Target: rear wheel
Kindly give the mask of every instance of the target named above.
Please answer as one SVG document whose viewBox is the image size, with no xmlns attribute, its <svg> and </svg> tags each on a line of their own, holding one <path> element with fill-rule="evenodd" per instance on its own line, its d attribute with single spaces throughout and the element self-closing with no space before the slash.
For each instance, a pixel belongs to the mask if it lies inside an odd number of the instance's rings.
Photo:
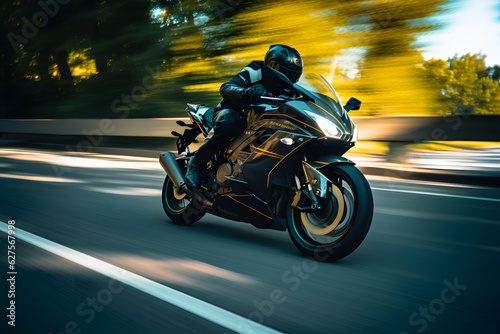
<svg viewBox="0 0 500 334">
<path fill-rule="evenodd" d="M 197 208 L 195 203 L 192 198 L 183 193 L 178 192 L 168 174 L 164 182 L 162 193 L 162 201 L 163 207 L 167 215 L 172 221 L 174 224 L 187 226 L 193 224 L 204 216 L 206 212 L 200 208 Z"/>
<path fill-rule="evenodd" d="M 335 261 L 348 255 L 356 249 L 364 239 L 370 227 L 373 214 L 373 199 L 370 187 L 365 177 L 354 165 L 333 165 L 322 168 L 321 172 L 332 182 L 328 184 L 328 192 L 326 198 L 318 198 L 322 210 L 303 212 L 295 208 L 290 208 L 288 216 L 288 231 L 295 245 L 305 256 L 314 258 L 319 261 Z M 309 199 L 305 197 L 299 202 L 300 206 L 307 206 Z"/>
</svg>

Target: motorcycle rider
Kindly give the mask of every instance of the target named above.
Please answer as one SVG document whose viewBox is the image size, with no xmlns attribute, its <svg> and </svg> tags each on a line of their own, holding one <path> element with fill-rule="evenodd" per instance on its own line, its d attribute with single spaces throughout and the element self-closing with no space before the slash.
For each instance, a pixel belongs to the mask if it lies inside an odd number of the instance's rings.
<svg viewBox="0 0 500 334">
<path fill-rule="evenodd" d="M 220 150 L 228 147 L 232 139 L 244 131 L 247 125 L 244 109 L 254 102 L 258 101 L 261 96 L 274 96 L 286 94 L 276 75 L 273 71 L 281 72 L 293 83 L 297 82 L 302 73 L 303 61 L 298 51 L 286 45 L 275 44 L 270 46 L 263 61 L 253 61 L 230 80 L 221 86 L 220 92 L 223 99 L 215 109 L 213 117 L 214 131 L 212 137 L 205 141 L 189 162 L 185 179 L 188 187 L 200 188 L 206 177 L 206 166 L 211 157 Z"/>
</svg>

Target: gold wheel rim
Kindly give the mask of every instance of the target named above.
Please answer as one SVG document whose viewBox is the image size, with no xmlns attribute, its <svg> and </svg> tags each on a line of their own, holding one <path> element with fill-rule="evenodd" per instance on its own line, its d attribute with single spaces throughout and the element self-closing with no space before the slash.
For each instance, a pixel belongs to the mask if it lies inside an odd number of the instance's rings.
<svg viewBox="0 0 500 334">
<path fill-rule="evenodd" d="M 309 232 L 315 235 L 326 235 L 332 232 L 339 224 L 342 218 L 344 211 L 344 198 L 339 188 L 332 184 L 332 190 L 336 197 L 339 203 L 338 208 L 337 214 L 333 222 L 329 225 L 323 228 L 318 228 L 314 226 L 310 222 L 307 216 L 307 212 L 301 212 L 301 219 L 304 226 Z"/>
</svg>

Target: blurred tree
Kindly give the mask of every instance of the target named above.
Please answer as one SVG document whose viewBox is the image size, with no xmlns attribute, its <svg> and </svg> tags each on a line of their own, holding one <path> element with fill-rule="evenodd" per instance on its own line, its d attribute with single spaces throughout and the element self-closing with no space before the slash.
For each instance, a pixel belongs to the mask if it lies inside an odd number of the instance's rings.
<svg viewBox="0 0 500 334">
<path fill-rule="evenodd" d="M 11 66 L 14 61 L 14 52 L 7 37 L 11 26 L 11 20 L 7 14 L 11 9 L 13 7 L 11 3 L 3 1 L 5 2 L 0 3 L 0 118 L 11 117 L 11 111 L 15 108 L 18 94 L 14 80 L 14 75 L 12 66 Z"/>
<path fill-rule="evenodd" d="M 424 60 L 415 43 L 417 34 L 436 28 L 428 19 L 431 15 L 440 11 L 439 5 L 444 4 L 444 0 L 403 1 L 395 0 L 365 1 L 359 0 L 344 0 L 344 10 L 339 13 L 344 16 L 350 29 L 362 32 L 361 37 L 357 39 L 359 44 L 366 50 L 360 66 L 361 77 L 358 87 L 358 97 L 366 103 L 358 114 L 378 115 L 383 114 L 426 114 L 433 113 L 433 107 L 435 103 L 432 98 L 426 81 L 422 78 L 418 69 Z"/>
<path fill-rule="evenodd" d="M 114 117 L 109 104 L 117 98 L 121 99 L 143 84 L 143 78 L 151 73 L 145 68 L 162 69 L 155 76 L 156 88 L 147 91 L 130 111 L 134 117 L 178 116 L 183 114 L 183 104 L 189 101 L 215 105 L 220 98 L 219 87 L 250 61 L 263 58 L 270 44 L 279 43 L 292 45 L 302 53 L 305 63 L 305 71 L 323 74 L 339 91 L 344 101 L 353 95 L 364 101 L 363 108 L 353 114 L 412 114 L 433 113 L 444 108 L 437 105 L 450 103 L 449 98 L 435 89 L 434 83 L 441 82 L 444 88 L 450 80 L 457 80 L 451 68 L 440 62 L 426 63 L 422 77 L 423 59 L 415 43 L 415 34 L 435 28 L 426 18 L 435 13 L 446 0 L 399 1 L 393 0 L 315 0 L 278 2 L 273 3 L 263 0 L 121 0 L 73 0 L 62 5 L 53 0 L 19 0 L 0 3 L 0 31 L 1 117 Z M 482 80 L 475 90 L 484 100 L 495 101 L 495 85 L 500 77 L 499 67 L 486 68 L 478 62 L 475 80 Z M 484 111 L 489 107 L 475 105 L 475 112 Z"/>
<path fill-rule="evenodd" d="M 262 59 L 269 45 L 276 43 L 288 44 L 296 48 L 302 53 L 305 63 L 305 71 L 324 74 L 338 88 L 344 100 L 350 94 L 355 95 L 365 101 L 364 108 L 356 114 L 399 114 L 432 113 L 434 103 L 427 85 L 418 70 L 424 59 L 415 46 L 415 34 L 424 32 L 435 27 L 419 21 L 440 10 L 436 7 L 446 0 L 432 0 L 404 2 L 393 0 L 367 2 L 360 0 L 328 1 L 322 0 L 294 1 L 271 3 L 261 0 L 246 2 L 247 6 L 231 12 L 233 16 L 225 21 L 236 33 L 229 38 L 218 41 L 227 51 L 214 58 L 215 54 L 205 53 L 209 58 L 198 57 L 194 63 L 179 67 L 192 73 L 194 68 L 209 75 L 205 79 L 195 75 L 191 79 L 201 79 L 197 85 L 194 81 L 186 87 L 195 91 L 218 90 L 222 79 L 228 78 L 251 60 Z M 209 38 L 200 28 L 196 36 L 191 34 L 181 42 L 188 55 L 197 48 L 202 49 Z M 359 69 L 352 65 L 353 61 L 359 63 Z M 209 36 L 214 31 L 207 28 Z M 172 48 L 178 50 L 179 44 Z M 196 55 L 204 54 L 197 51 Z"/>
<path fill-rule="evenodd" d="M 430 84 L 434 86 L 435 94 L 444 104 L 445 108 L 443 111 L 447 113 L 467 115 L 470 114 L 487 114 L 500 113 L 500 86 L 498 81 L 486 74 L 491 71 L 486 69 L 485 62 L 485 55 L 479 54 L 472 55 L 468 54 L 460 57 L 456 56 L 447 61 L 441 60 L 431 59 L 425 62 L 423 67 L 424 73 Z"/>
<path fill-rule="evenodd" d="M 339 7 L 335 2 L 322 0 L 308 1 L 291 1 L 278 4 L 266 1 L 256 1 L 250 9 L 238 15 L 236 24 L 241 28 L 243 34 L 233 37 L 228 41 L 235 51 L 231 54 L 242 63 L 254 60 L 262 60 L 270 44 L 285 44 L 296 48 L 303 56 L 307 71 L 327 74 L 335 64 L 334 57 L 344 49 L 355 45 L 347 38 L 353 33 L 347 32 L 336 32 L 341 27 L 345 25 L 338 13 Z"/>
<path fill-rule="evenodd" d="M 162 36 L 162 28 L 150 20 L 152 2 L 148 0 L 122 1 L 92 0 L 75 0 L 61 4 L 54 0 L 20 0 L 13 2 L 2 2 L 0 16 L 2 20 L 1 58 L 2 86 L 7 91 L 15 92 L 17 103 L 6 94 L 1 96 L 2 114 L 17 117 L 36 116 L 49 110 L 56 117 L 72 117 L 76 115 L 105 116 L 111 112 L 109 106 L 115 94 L 130 91 L 135 86 L 141 83 L 147 73 L 146 66 L 155 66 L 162 63 L 165 56 L 159 41 Z M 85 80 L 75 80 L 71 59 L 78 50 L 85 50 L 85 56 L 79 56 L 79 66 L 86 68 Z M 89 62 L 97 69 L 93 73 L 95 80 L 89 73 Z"/>
<path fill-rule="evenodd" d="M 351 41 L 347 41 L 348 32 L 333 31 L 344 24 L 336 14 L 338 7 L 330 1 L 323 0 L 309 1 L 294 1 L 271 3 L 262 0 L 252 1 L 216 0 L 210 2 L 209 10 L 201 10 L 195 18 L 194 27 L 197 32 L 174 42 L 173 48 L 178 60 L 190 55 L 193 62 L 179 67 L 171 75 L 183 73 L 192 75 L 197 71 L 203 75 L 192 76 L 189 85 L 185 85 L 183 89 L 196 93 L 212 91 L 217 100 L 221 99 L 218 93 L 221 84 L 232 77 L 243 67 L 253 60 L 262 60 L 270 44 L 287 44 L 299 50 L 304 58 L 307 71 L 321 73 L 328 75 L 335 73 L 337 69 L 335 55 L 340 53 L 342 49 L 354 45 Z"/>
<path fill-rule="evenodd" d="M 8 90 L 13 93 L 12 97 L 5 96 L 1 103 L 5 110 L 4 114 L 11 116 L 24 116 L 28 114 L 29 109 L 37 102 L 50 100 L 55 97 L 63 85 L 55 85 L 50 69 L 54 66 L 61 68 L 59 75 L 67 86 L 68 91 L 72 92 L 71 75 L 67 70 L 67 64 L 64 55 L 64 49 L 60 45 L 61 39 L 55 35 L 50 33 L 57 25 L 57 20 L 51 17 L 33 0 L 11 2 L 3 2 L 0 14 L 5 32 L 2 36 L 1 44 L 2 70 L 6 75 L 2 77 Z"/>
<path fill-rule="evenodd" d="M 160 40 L 167 50 L 167 62 L 168 73 L 164 73 L 162 85 L 150 100 L 151 104 L 159 104 L 168 100 L 170 110 L 175 107 L 182 116 L 185 103 L 189 101 L 213 105 L 220 101 L 219 86 L 229 77 L 228 70 L 224 66 L 224 57 L 231 56 L 234 50 L 227 41 L 232 36 L 240 35 L 241 31 L 234 22 L 237 14 L 246 11 L 252 1 L 232 0 L 210 0 L 202 2 L 196 0 L 174 1 L 155 1 L 153 20 L 159 22 L 164 28 L 165 36 Z"/>
<path fill-rule="evenodd" d="M 145 75 L 145 66 L 155 66 L 162 63 L 165 57 L 164 49 L 159 42 L 163 34 L 160 24 L 152 22 L 151 13 L 154 3 L 148 0 L 118 1 L 89 0 L 82 2 L 77 13 L 71 18 L 74 23 L 76 35 L 79 39 L 77 46 L 85 49 L 89 48 L 90 56 L 95 60 L 96 74 L 95 81 L 109 83 L 124 87 L 136 84 Z"/>
<path fill-rule="evenodd" d="M 500 66 L 498 65 L 496 65 L 492 67 L 488 67 L 486 70 L 487 74 L 487 76 L 496 81 L 500 81 Z"/>
</svg>

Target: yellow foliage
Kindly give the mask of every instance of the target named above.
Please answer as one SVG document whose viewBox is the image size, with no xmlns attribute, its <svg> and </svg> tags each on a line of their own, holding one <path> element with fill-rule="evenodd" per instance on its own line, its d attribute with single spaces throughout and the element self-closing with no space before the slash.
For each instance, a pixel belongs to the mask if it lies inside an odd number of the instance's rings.
<svg viewBox="0 0 500 334">
<path fill-rule="evenodd" d="M 319 0 L 276 2 L 255 0 L 224 24 L 239 32 L 223 40 L 224 48 L 231 51 L 208 57 L 206 42 L 210 37 L 210 31 L 191 23 L 175 29 L 171 49 L 173 57 L 170 61 L 170 69 L 165 79 L 176 79 L 184 93 L 218 93 L 221 84 L 229 79 L 252 60 L 263 60 L 270 44 L 285 44 L 293 47 L 301 53 L 305 65 L 304 72 L 323 74 L 337 91 L 343 103 L 353 96 L 363 101 L 361 111 L 352 111 L 352 115 L 382 115 L 435 114 L 437 107 L 436 96 L 419 69 L 423 61 L 419 52 L 412 48 L 413 33 L 428 30 L 428 26 L 409 26 L 409 21 L 425 17 L 437 11 L 436 6 L 444 0 L 427 0 L 403 2 L 395 0 L 366 1 L 354 0 L 346 2 Z"/>
<path fill-rule="evenodd" d="M 183 88 L 184 91 L 189 93 L 198 92 L 215 92 L 219 91 L 221 84 L 219 83 L 199 83 L 201 84 L 185 86 Z"/>
<path fill-rule="evenodd" d="M 190 35 L 184 36 L 174 42 L 174 44 L 171 48 L 172 51 L 181 51 L 188 50 L 199 49 L 202 47 L 202 43 L 204 39 L 204 37 L 198 34 L 194 34 Z"/>
<path fill-rule="evenodd" d="M 376 59 L 371 61 L 363 70 L 363 75 L 361 79 L 365 84 L 363 92 L 359 94 L 359 98 L 368 102 L 364 106 L 363 112 L 372 115 L 411 115 L 415 114 L 422 115 L 426 114 L 428 115 L 437 113 L 432 108 L 436 108 L 436 103 L 430 87 L 423 77 L 419 75 L 417 66 L 418 62 L 415 56 L 409 55 L 408 56 L 390 57 L 383 59 Z"/>
<path fill-rule="evenodd" d="M 247 62 L 256 59 L 262 59 L 271 44 L 283 44 L 292 46 L 300 52 L 306 65 L 306 72 L 327 73 L 331 71 L 335 55 L 339 54 L 341 50 L 352 45 L 346 40 L 348 33 L 337 33 L 333 31 L 344 24 L 339 16 L 334 14 L 328 14 L 328 10 L 336 10 L 340 6 L 332 4 L 325 8 L 325 1 L 289 1 L 278 5 L 271 2 L 266 5 L 258 4 L 237 17 L 239 25 L 246 29 L 243 37 L 238 36 L 228 41 L 234 46 L 235 50 L 231 55 L 236 58 Z"/>
<path fill-rule="evenodd" d="M 71 72 L 76 84 L 84 79 L 87 79 L 91 76 L 97 74 L 95 59 L 93 59 L 89 56 L 90 48 L 79 50 L 73 50 L 69 53 L 68 60 L 68 65 L 70 66 Z"/>
<path fill-rule="evenodd" d="M 357 115 L 379 115 L 434 114 L 435 100 L 417 68 L 423 60 L 419 53 L 409 47 L 411 28 L 401 28 L 402 17 L 416 18 L 424 13 L 417 12 L 422 5 L 415 3 L 401 5 L 395 0 L 377 2 L 377 6 L 366 9 L 365 15 L 381 26 L 377 29 L 347 27 L 344 13 L 355 4 L 321 1 L 289 1 L 281 4 L 259 2 L 235 17 L 235 24 L 244 30 L 243 34 L 235 36 L 227 41 L 233 49 L 229 57 L 214 59 L 214 71 L 223 62 L 235 73 L 252 60 L 262 60 L 270 44 L 285 44 L 294 47 L 302 54 L 305 65 L 304 72 L 322 73 L 337 90 L 343 102 L 353 95 L 364 102 L 361 110 L 352 114 Z M 399 48 L 392 57 L 371 57 L 360 64 L 359 73 L 354 80 L 346 77 L 346 63 L 356 72 L 356 63 L 360 59 L 344 57 L 343 53 L 346 49 L 360 46 L 368 49 L 385 41 L 389 41 Z M 207 84 L 198 86 L 210 89 L 218 88 L 218 84 Z M 204 62 L 200 62 L 196 65 L 200 70 L 208 68 Z M 413 11 L 410 15 L 405 9 L 409 6 Z M 439 0 L 430 0 L 434 3 Z"/>
</svg>

